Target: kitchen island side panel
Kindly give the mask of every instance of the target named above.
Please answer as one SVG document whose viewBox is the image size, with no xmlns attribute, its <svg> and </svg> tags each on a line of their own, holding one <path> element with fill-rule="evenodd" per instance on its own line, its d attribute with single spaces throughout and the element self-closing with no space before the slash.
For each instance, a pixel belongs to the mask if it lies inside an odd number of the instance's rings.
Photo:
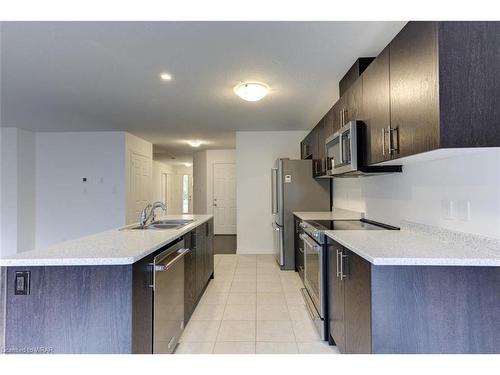
<svg viewBox="0 0 500 375">
<path fill-rule="evenodd" d="M 500 267 L 419 266 L 372 266 L 372 353 L 500 353 Z"/>
<path fill-rule="evenodd" d="M 58 266 L 36 267 L 7 267 L 6 329 L 5 344 L 7 353 L 28 353 L 32 352 L 49 353 L 131 353 L 132 345 L 132 265 L 120 265 L 116 266 Z M 27 271 L 31 272 L 30 295 L 14 295 L 15 271 Z"/>
</svg>

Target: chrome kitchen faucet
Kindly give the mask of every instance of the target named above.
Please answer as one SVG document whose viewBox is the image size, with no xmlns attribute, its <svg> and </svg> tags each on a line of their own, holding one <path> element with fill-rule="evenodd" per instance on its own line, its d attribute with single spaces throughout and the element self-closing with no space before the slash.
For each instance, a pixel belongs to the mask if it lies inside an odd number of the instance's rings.
<svg viewBox="0 0 500 375">
<path fill-rule="evenodd" d="M 165 203 L 160 201 L 157 201 L 152 204 L 148 203 L 145 208 L 141 211 L 140 220 L 140 224 L 142 227 L 146 226 L 147 222 L 151 219 L 152 223 L 155 219 L 155 209 L 159 208 L 163 208 L 162 209 L 165 214 L 167 211 L 167 207 Z M 148 212 L 149 209 L 149 214 Z"/>
</svg>

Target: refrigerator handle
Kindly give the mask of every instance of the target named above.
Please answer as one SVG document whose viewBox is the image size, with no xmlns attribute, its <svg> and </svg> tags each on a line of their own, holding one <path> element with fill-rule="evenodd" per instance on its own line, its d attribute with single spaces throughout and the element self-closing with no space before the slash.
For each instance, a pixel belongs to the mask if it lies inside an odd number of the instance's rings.
<svg viewBox="0 0 500 375">
<path fill-rule="evenodd" d="M 272 168 L 274 169 L 271 169 L 271 187 L 272 191 L 271 198 L 271 208 L 272 214 L 277 214 L 277 174 L 278 170 L 276 168 Z"/>
</svg>

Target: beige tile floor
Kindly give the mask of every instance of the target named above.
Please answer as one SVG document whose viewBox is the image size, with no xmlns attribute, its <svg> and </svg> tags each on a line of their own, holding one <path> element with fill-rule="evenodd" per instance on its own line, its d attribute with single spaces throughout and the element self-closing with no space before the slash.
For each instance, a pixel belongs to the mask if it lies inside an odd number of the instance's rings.
<svg viewBox="0 0 500 375">
<path fill-rule="evenodd" d="M 303 285 L 296 272 L 280 271 L 273 256 L 269 255 L 248 255 L 223 254 L 215 256 L 215 279 L 211 280 L 181 338 L 176 354 L 306 354 L 338 354 L 337 349 L 321 341 L 312 323 L 300 292 Z"/>
</svg>

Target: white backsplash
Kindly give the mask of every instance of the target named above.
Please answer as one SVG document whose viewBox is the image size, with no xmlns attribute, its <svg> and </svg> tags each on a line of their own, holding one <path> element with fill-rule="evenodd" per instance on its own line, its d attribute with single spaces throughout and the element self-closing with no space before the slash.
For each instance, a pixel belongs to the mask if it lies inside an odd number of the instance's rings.
<svg viewBox="0 0 500 375">
<path fill-rule="evenodd" d="M 333 179 L 333 206 L 341 208 L 365 212 L 367 218 L 398 226 L 405 220 L 469 233 L 473 233 L 500 239 L 500 148 L 491 148 L 438 160 L 423 161 L 404 165 L 402 173 L 349 179 Z"/>
</svg>

